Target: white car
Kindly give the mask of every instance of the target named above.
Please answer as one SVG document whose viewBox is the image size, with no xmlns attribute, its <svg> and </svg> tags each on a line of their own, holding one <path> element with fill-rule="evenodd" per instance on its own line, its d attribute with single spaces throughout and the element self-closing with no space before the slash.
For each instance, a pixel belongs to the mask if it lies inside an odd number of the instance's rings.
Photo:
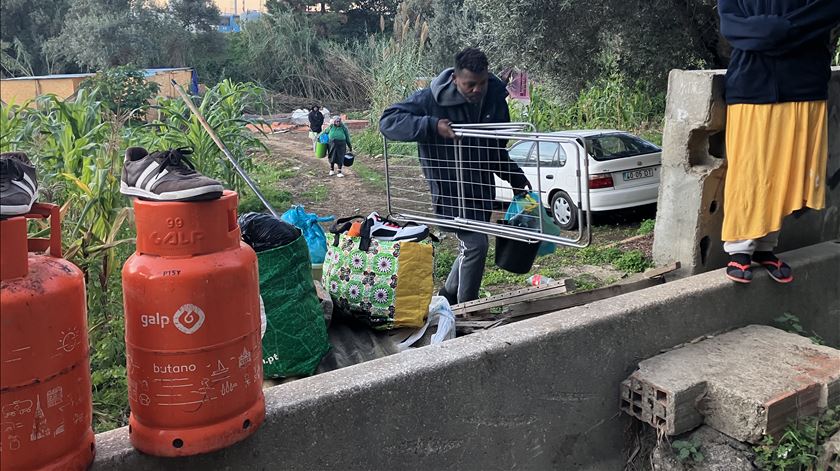
<svg viewBox="0 0 840 471">
<path fill-rule="evenodd" d="M 537 191 L 539 180 L 543 204 L 550 209 L 556 223 L 564 230 L 572 230 L 578 226 L 578 204 L 585 211 L 606 211 L 645 205 L 657 202 L 661 168 L 661 150 L 658 146 L 630 133 L 614 130 L 582 130 L 549 133 L 573 139 L 565 143 L 524 141 L 515 142 L 509 149 L 510 158 L 520 166 L 531 184 L 533 191 Z M 588 160 L 589 172 L 588 182 L 581 181 L 581 186 L 584 190 L 589 183 L 590 207 L 586 205 L 578 190 L 578 170 L 577 153 Z M 513 195 L 511 187 L 496 176 L 497 193 L 496 200 L 510 201 Z M 536 163 L 538 154 L 540 163 L 539 176 Z"/>
</svg>

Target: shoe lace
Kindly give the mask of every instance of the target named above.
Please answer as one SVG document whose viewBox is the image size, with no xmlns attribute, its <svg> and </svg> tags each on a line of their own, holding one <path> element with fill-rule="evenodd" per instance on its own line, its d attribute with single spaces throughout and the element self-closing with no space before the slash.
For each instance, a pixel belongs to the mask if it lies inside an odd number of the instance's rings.
<svg viewBox="0 0 840 471">
<path fill-rule="evenodd" d="M 165 151 L 158 152 L 156 157 L 162 162 L 158 170 L 158 175 L 168 168 L 170 172 L 177 173 L 183 175 L 189 175 L 197 173 L 194 164 L 187 156 L 193 154 L 192 148 L 188 147 L 180 147 L 178 148 L 171 148 Z"/>
</svg>

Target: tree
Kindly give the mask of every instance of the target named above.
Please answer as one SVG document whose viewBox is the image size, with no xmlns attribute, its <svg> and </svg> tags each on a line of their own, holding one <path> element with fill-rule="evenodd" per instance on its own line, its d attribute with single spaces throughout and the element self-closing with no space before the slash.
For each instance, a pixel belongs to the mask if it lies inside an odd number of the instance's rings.
<svg viewBox="0 0 840 471">
<path fill-rule="evenodd" d="M 463 0 L 432 0 L 431 5 L 431 18 L 429 22 L 430 52 L 430 65 L 432 70 L 442 70 L 453 65 L 455 55 L 461 50 L 468 45 L 469 32 L 476 28 L 477 16 L 465 6 Z"/>
<path fill-rule="evenodd" d="M 212 28 L 218 23 L 219 12 L 211 0 L 170 0 L 166 6 L 159 8 L 146 3 L 133 0 L 75 0 L 67 14 L 61 34 L 48 42 L 48 50 L 87 70 L 98 70 L 113 66 L 130 65 L 137 67 L 171 67 L 194 66 L 202 73 L 209 72 L 219 61 L 213 60 L 222 55 L 225 48 L 224 37 Z"/>
<path fill-rule="evenodd" d="M 45 53 L 43 46 L 50 39 L 58 35 L 62 28 L 65 16 L 70 6 L 70 0 L 1 0 L 0 5 L 0 39 L 4 44 L 4 56 L 15 56 L 19 59 L 26 58 L 30 67 L 25 68 L 30 72 L 36 74 L 46 74 L 56 71 L 60 67 L 51 56 Z"/>
<path fill-rule="evenodd" d="M 510 0 L 502 3 L 492 0 L 464 0 L 464 9 L 477 15 L 476 27 L 469 29 L 467 43 L 483 47 L 496 67 L 515 67 L 525 69 L 567 96 L 573 96 L 597 78 L 604 75 L 608 67 L 616 62 L 624 76 L 644 80 L 661 89 L 671 68 L 688 68 L 719 64 L 715 0 L 653 0 L 634 2 L 623 0 L 592 0 L 585 2 L 570 0 Z"/>
<path fill-rule="evenodd" d="M 155 62 L 162 52 L 159 33 L 164 33 L 168 36 L 183 33 L 185 29 L 173 23 L 162 24 L 161 17 L 152 10 L 131 0 L 75 0 L 65 18 L 65 24 L 59 36 L 49 41 L 47 46 L 49 50 L 89 70 L 94 70 L 111 66 L 131 64 L 140 67 L 146 67 Z"/>
<path fill-rule="evenodd" d="M 183 26 L 191 31 L 198 32 L 204 32 L 212 30 L 214 26 L 219 23 L 220 12 L 217 6 L 210 0 L 169 0 L 168 5 L 168 10 Z"/>
</svg>

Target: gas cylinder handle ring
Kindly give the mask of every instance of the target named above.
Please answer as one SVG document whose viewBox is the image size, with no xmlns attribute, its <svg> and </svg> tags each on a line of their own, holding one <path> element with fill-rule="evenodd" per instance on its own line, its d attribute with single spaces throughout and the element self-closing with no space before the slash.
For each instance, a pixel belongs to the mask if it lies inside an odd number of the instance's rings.
<svg viewBox="0 0 840 471">
<path fill-rule="evenodd" d="M 44 252 L 48 250 L 50 256 L 58 258 L 62 258 L 62 246 L 60 216 L 60 209 L 58 205 L 46 203 L 34 203 L 29 213 L 24 216 L 28 219 L 45 219 L 49 218 L 50 234 L 50 238 L 27 238 L 29 252 Z"/>
</svg>

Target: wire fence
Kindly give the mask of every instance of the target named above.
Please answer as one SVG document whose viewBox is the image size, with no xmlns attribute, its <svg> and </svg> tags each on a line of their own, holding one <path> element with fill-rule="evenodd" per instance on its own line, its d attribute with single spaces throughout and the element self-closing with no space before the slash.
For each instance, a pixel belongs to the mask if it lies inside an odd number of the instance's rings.
<svg viewBox="0 0 840 471">
<path fill-rule="evenodd" d="M 398 221 L 435 225 L 443 228 L 467 230 L 527 242 L 543 241 L 573 247 L 586 247 L 591 241 L 589 213 L 581 209 L 589 207 L 588 162 L 584 148 L 572 137 L 536 132 L 529 123 L 486 123 L 470 125 L 452 125 L 456 139 L 446 139 L 439 136 L 417 143 L 417 155 L 408 155 L 404 144 L 397 146 L 385 139 L 385 159 L 387 199 L 389 216 Z M 516 195 L 531 195 L 516 200 L 522 211 L 515 211 L 516 217 L 505 219 L 504 214 Z"/>
</svg>

